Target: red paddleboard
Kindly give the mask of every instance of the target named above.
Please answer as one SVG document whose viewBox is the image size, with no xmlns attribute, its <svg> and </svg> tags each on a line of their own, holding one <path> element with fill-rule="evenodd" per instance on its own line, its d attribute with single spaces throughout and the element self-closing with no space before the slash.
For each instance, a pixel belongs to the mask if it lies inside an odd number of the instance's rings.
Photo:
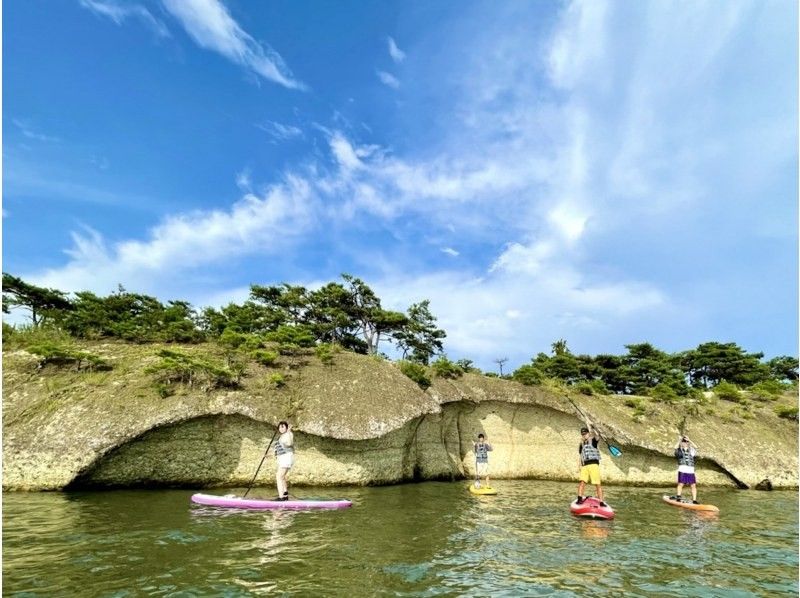
<svg viewBox="0 0 800 598">
<path fill-rule="evenodd" d="M 570 508 L 571 513 L 577 517 L 581 517 L 597 519 L 613 519 L 615 515 L 614 511 L 608 506 L 600 506 L 600 500 L 594 497 L 588 497 L 580 504 L 577 503 L 577 499 L 571 503 Z"/>
</svg>

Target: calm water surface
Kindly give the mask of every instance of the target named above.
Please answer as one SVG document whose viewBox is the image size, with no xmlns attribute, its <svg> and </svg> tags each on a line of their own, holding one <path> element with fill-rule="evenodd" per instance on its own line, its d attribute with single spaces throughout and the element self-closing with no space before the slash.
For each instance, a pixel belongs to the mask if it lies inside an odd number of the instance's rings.
<svg viewBox="0 0 800 598">
<path fill-rule="evenodd" d="M 661 504 L 663 489 L 607 488 L 607 498 L 618 514 L 612 522 L 573 519 L 567 510 L 576 485 L 533 481 L 497 481 L 497 497 L 474 497 L 466 491 L 466 483 L 427 483 L 375 488 L 295 489 L 299 497 L 347 497 L 356 503 L 352 509 L 329 512 L 273 512 L 239 511 L 190 506 L 190 491 L 165 490 L 53 493 L 7 493 L 3 495 L 3 593 L 10 596 L 243 596 L 266 595 L 340 596 L 576 596 L 586 595 L 675 596 L 798 596 L 798 500 L 796 492 L 708 490 L 700 497 L 719 506 L 722 514 L 710 517 Z M 266 489 L 254 495 L 271 496 Z"/>
</svg>

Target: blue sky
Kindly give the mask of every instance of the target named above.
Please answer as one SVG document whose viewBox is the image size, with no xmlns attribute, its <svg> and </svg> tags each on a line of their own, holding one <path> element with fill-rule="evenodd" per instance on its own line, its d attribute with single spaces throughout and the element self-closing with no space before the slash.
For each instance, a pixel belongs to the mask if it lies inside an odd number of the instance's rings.
<svg viewBox="0 0 800 598">
<path fill-rule="evenodd" d="M 622 353 L 626 343 L 647 341 L 672 352 L 709 340 L 734 341 L 753 352 L 798 354 L 798 225 L 797 6 L 790 1 L 638 2 L 259 2 L 204 0 L 33 0 L 3 3 L 3 269 L 44 286 L 109 293 L 122 282 L 128 289 L 205 306 L 245 300 L 249 285 L 288 282 L 314 287 L 347 272 L 365 279 L 392 309 L 426 299 L 448 335 L 445 348 L 452 359 L 469 358 L 488 370 L 500 356 L 516 367 L 561 337 L 577 353 Z"/>
</svg>

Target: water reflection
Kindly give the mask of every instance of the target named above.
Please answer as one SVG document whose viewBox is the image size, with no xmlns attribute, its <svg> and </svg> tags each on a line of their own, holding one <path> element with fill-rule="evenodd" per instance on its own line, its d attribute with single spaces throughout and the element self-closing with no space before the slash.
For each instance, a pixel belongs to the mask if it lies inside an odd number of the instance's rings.
<svg viewBox="0 0 800 598">
<path fill-rule="evenodd" d="M 588 520 L 580 520 L 581 537 L 585 539 L 604 539 L 608 538 L 611 527 L 613 525 L 610 521 Z"/>
</svg>

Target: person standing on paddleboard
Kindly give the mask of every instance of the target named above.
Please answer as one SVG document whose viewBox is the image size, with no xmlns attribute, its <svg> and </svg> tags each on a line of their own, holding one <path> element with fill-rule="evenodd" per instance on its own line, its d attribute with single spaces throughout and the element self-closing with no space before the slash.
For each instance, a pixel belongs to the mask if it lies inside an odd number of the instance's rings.
<svg viewBox="0 0 800 598">
<path fill-rule="evenodd" d="M 473 441 L 473 445 L 476 461 L 476 487 L 480 487 L 479 477 L 484 477 L 484 481 L 487 487 L 490 487 L 488 456 L 488 452 L 493 450 L 493 448 L 490 444 L 485 442 L 485 437 L 482 433 L 478 435 L 477 442 Z"/>
<path fill-rule="evenodd" d="M 280 435 L 275 445 L 275 452 L 277 463 L 276 481 L 278 493 L 278 500 L 283 501 L 288 501 L 288 488 L 287 475 L 294 463 L 294 440 L 289 423 L 285 421 L 281 421 L 278 425 L 278 430 Z"/>
<path fill-rule="evenodd" d="M 585 484 L 588 483 L 595 485 L 596 491 L 596 496 L 600 502 L 600 506 L 605 507 L 607 506 L 604 501 L 601 483 L 599 463 L 601 458 L 598 446 L 599 442 L 598 434 L 587 420 L 587 427 L 581 428 L 581 442 L 578 447 L 580 480 L 578 491 L 577 504 L 582 504 L 585 499 L 584 492 Z"/>
<path fill-rule="evenodd" d="M 682 501 L 681 493 L 684 485 L 687 484 L 691 486 L 692 500 L 692 504 L 699 504 L 697 500 L 697 494 L 695 468 L 695 460 L 697 453 L 697 447 L 686 435 L 679 437 L 679 441 L 675 448 L 675 456 L 678 461 L 678 481 L 677 485 L 676 496 L 671 498 L 678 501 Z"/>
</svg>

